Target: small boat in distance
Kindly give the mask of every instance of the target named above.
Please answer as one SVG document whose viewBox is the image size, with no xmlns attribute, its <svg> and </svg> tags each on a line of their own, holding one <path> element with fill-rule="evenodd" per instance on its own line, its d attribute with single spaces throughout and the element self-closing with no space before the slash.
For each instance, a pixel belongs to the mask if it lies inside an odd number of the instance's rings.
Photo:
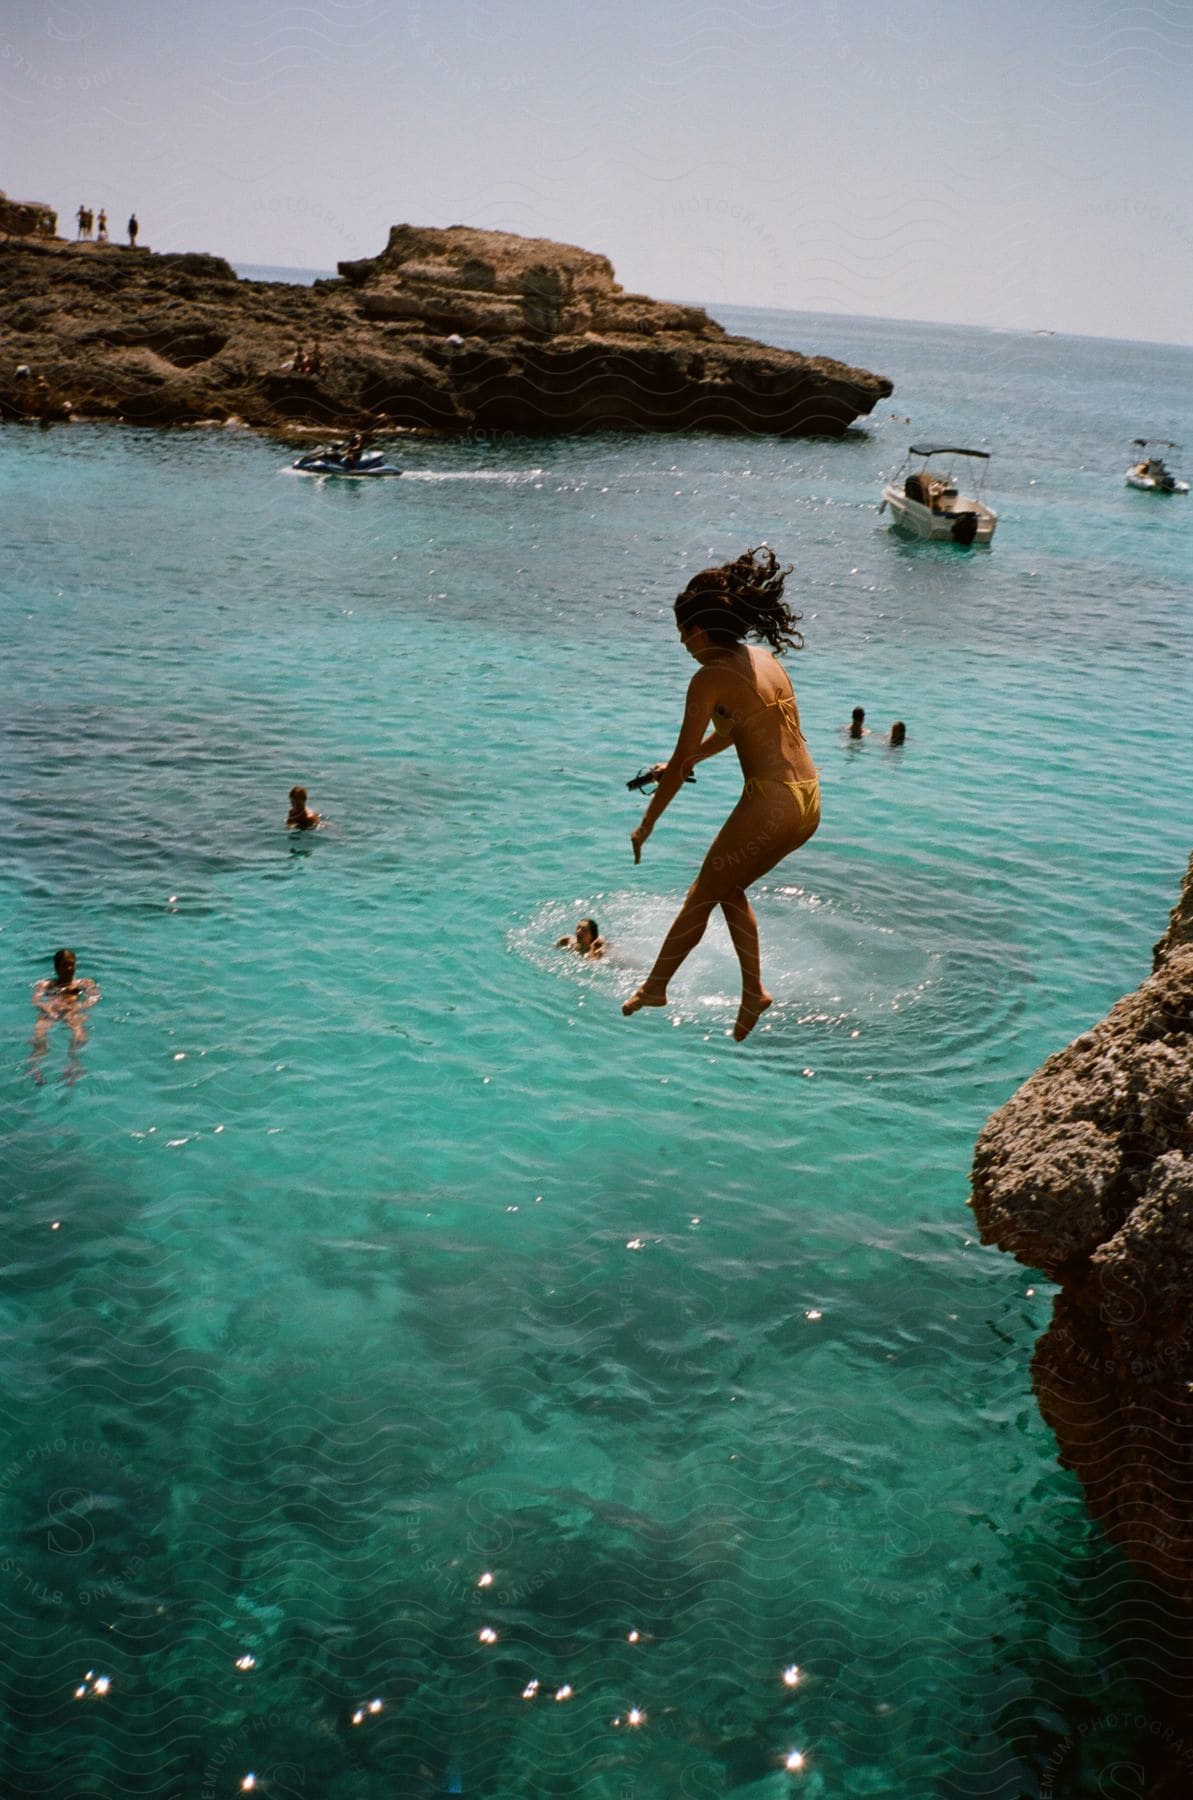
<svg viewBox="0 0 1193 1800">
<path fill-rule="evenodd" d="M 385 452 L 379 449 L 363 449 L 354 455 L 344 444 L 329 444 L 318 447 L 295 460 L 291 467 L 293 471 L 306 474 L 352 478 L 401 476 L 401 468 L 385 462 Z"/>
<path fill-rule="evenodd" d="M 948 446 L 912 447 L 897 473 L 884 488 L 880 513 L 890 506 L 895 527 L 916 536 L 937 541 L 949 541 L 965 546 L 991 542 L 998 516 L 980 497 L 985 481 L 989 452 Z M 962 494 L 951 468 L 954 458 L 967 459 L 971 466 L 966 478 L 974 493 Z M 918 459 L 917 467 L 911 467 L 913 459 Z"/>
<path fill-rule="evenodd" d="M 1169 494 L 1184 494 L 1189 492 L 1189 482 L 1174 477 L 1167 467 L 1162 455 L 1149 453 L 1151 445 L 1160 449 L 1179 450 L 1180 446 L 1167 440 L 1146 440 L 1136 438 L 1132 446 L 1141 452 L 1139 459 L 1126 473 L 1126 485 L 1145 491 Z"/>
</svg>

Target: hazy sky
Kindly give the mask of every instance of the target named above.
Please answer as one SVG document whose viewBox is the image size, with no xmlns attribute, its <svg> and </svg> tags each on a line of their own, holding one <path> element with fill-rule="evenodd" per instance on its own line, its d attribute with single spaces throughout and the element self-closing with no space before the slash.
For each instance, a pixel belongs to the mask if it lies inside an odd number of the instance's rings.
<svg viewBox="0 0 1193 1800">
<path fill-rule="evenodd" d="M 900 0 L 309 0 L 0 0 L 0 180 L 11 197 L 49 202 L 70 234 L 79 202 L 106 207 L 119 235 L 132 208 L 152 249 L 208 249 L 240 262 L 319 267 L 381 250 L 391 223 L 468 224 L 560 239 L 608 254 L 626 288 L 669 297 L 1189 342 L 1193 339 L 1193 132 L 1193 0 L 997 0 L 915 4 Z"/>
</svg>

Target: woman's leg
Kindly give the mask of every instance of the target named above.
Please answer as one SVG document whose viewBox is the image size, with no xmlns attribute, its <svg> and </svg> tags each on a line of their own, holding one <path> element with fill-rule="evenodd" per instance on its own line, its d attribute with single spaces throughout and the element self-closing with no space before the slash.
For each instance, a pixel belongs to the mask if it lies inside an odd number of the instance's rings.
<svg viewBox="0 0 1193 1800">
<path fill-rule="evenodd" d="M 668 981 L 702 938 L 713 908 L 721 905 L 742 972 L 742 1001 L 734 1031 L 739 1041 L 747 1035 L 772 999 L 762 985 L 757 924 L 745 890 L 812 835 L 819 821 L 818 810 L 810 816 L 782 785 L 766 785 L 745 792 L 711 846 L 699 874 L 666 937 L 648 978 L 621 1008 L 627 1016 L 646 1006 L 664 1006 Z"/>
<path fill-rule="evenodd" d="M 628 1016 L 645 1006 L 661 1006 L 666 1004 L 666 989 L 671 978 L 690 952 L 702 938 L 712 911 L 718 903 L 717 899 L 699 895 L 699 881 L 689 892 L 683 906 L 670 927 L 647 979 L 623 1005 L 622 1012 Z"/>
<path fill-rule="evenodd" d="M 743 1041 L 753 1028 L 762 1012 L 773 1003 L 773 997 L 762 985 L 757 921 L 745 890 L 739 889 L 721 901 L 727 927 L 742 971 L 742 999 L 733 1033 L 736 1041 Z"/>
</svg>

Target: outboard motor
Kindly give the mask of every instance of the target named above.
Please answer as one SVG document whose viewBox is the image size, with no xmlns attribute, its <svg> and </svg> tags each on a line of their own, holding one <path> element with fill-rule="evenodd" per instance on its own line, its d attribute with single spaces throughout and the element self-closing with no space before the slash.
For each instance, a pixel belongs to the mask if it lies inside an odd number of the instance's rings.
<svg viewBox="0 0 1193 1800">
<path fill-rule="evenodd" d="M 978 525 L 978 516 L 976 512 L 969 511 L 956 515 L 952 527 L 951 534 L 953 541 L 961 545 L 968 546 L 972 545 L 976 536 Z"/>
</svg>

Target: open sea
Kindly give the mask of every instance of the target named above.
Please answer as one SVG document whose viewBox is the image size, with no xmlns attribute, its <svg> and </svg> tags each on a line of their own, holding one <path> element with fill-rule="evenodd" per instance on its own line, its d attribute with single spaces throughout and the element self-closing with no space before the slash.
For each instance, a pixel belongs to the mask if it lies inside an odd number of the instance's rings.
<svg viewBox="0 0 1193 1800">
<path fill-rule="evenodd" d="M 1154 1661 L 1139 1586 L 1093 1525 L 1031 1397 L 1028 1361 L 1052 1304 L 1049 1284 L 974 1241 L 966 1174 L 981 1124 L 1023 1079 L 1146 975 L 1190 851 L 1193 498 L 1151 498 L 1123 485 L 1134 435 L 1193 441 L 1189 349 L 722 308 L 731 329 L 889 374 L 895 396 L 839 442 L 697 436 L 395 442 L 403 480 L 334 484 L 291 476 L 285 446 L 241 431 L 7 427 L 0 437 L 3 597 L 0 1059 L 4 1249 L 0 1490 L 0 1790 L 7 1796 L 516 1797 L 607 1800 L 990 1800 L 1130 1792 Z M 670 1011 L 620 1015 L 739 785 L 734 757 L 700 769 L 633 866 L 631 775 L 671 750 L 691 665 L 674 635 L 670 602 L 693 570 L 766 540 L 788 561 L 808 647 L 789 661 L 825 797 L 820 834 L 755 890 L 773 1008 L 745 1047 L 731 1042 L 737 972 L 719 919 L 674 984 Z M 987 447 L 998 534 L 988 551 L 900 542 L 876 503 L 910 442 Z M 30 991 L 62 944 L 102 989 L 85 1044 L 32 1057 Z M 613 945 L 607 965 L 583 965 L 552 943 L 589 913 Z M 297 840 L 282 828 L 295 782 L 330 824 Z M 875 733 L 847 744 L 841 727 L 859 703 Z"/>
</svg>

